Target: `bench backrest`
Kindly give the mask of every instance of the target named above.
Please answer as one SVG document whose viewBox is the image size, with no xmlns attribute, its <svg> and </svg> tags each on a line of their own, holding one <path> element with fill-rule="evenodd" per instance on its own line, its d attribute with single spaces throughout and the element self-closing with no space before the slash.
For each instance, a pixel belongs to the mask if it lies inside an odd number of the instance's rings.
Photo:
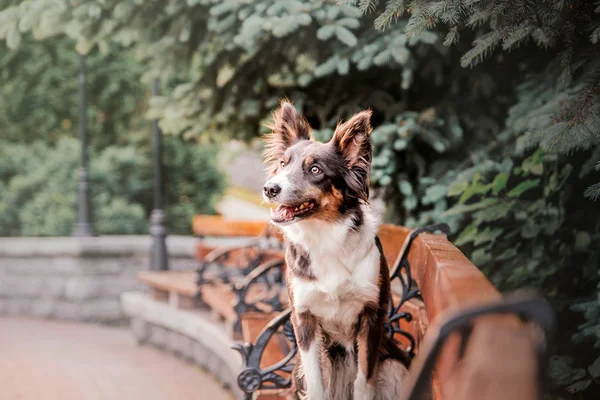
<svg viewBox="0 0 600 400">
<path fill-rule="evenodd" d="M 193 219 L 193 231 L 195 235 L 200 236 L 225 237 L 254 237 L 264 235 L 268 235 L 274 237 L 280 237 L 278 230 L 271 225 L 268 221 L 240 220 L 226 219 L 218 215 L 195 215 Z"/>
</svg>

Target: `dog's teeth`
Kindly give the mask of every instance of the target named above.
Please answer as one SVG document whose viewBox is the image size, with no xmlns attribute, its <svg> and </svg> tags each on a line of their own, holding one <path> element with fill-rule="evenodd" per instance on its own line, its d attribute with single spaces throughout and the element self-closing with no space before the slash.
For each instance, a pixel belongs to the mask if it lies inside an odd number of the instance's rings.
<svg viewBox="0 0 600 400">
<path fill-rule="evenodd" d="M 305 204 L 304 203 L 299 206 L 300 209 L 304 209 L 305 208 Z"/>
</svg>

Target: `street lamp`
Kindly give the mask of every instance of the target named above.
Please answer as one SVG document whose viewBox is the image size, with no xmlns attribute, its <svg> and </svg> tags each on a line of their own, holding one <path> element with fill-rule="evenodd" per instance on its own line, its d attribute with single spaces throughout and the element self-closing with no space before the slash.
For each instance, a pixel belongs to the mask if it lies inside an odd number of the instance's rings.
<svg viewBox="0 0 600 400">
<path fill-rule="evenodd" d="M 79 57 L 80 64 L 79 69 L 79 133 L 81 152 L 81 164 L 79 176 L 78 214 L 78 220 L 73 231 L 73 235 L 79 237 L 85 237 L 94 236 L 94 231 L 90 215 L 91 207 L 90 209 L 88 176 L 87 135 L 87 118 L 86 89 L 86 79 L 85 56 L 80 54 Z"/>
<path fill-rule="evenodd" d="M 153 124 L 154 160 L 154 208 L 151 215 L 151 234 L 153 240 L 151 254 L 151 270 L 168 270 L 168 260 L 166 242 L 166 230 L 164 226 L 165 214 L 163 210 L 162 197 L 162 160 L 161 137 L 161 132 L 158 124 L 158 120 L 154 120 Z M 159 96 L 159 79 L 155 78 L 153 84 L 153 96 Z"/>
</svg>

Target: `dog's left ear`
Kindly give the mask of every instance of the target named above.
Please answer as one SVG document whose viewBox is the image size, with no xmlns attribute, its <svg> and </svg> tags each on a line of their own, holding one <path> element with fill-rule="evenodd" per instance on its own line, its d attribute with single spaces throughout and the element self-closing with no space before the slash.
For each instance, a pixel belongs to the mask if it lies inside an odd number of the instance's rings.
<svg viewBox="0 0 600 400">
<path fill-rule="evenodd" d="M 346 122 L 337 126 L 331 142 L 340 152 L 345 160 L 350 173 L 347 178 L 348 185 L 358 198 L 367 201 L 369 196 L 368 189 L 368 179 L 372 156 L 372 147 L 370 141 L 371 126 L 370 122 L 372 111 L 368 110 L 356 114 Z"/>
<path fill-rule="evenodd" d="M 370 123 L 372 112 L 368 110 L 356 114 L 346 122 L 337 126 L 333 137 L 331 141 L 339 150 L 344 157 L 349 168 L 356 166 L 369 170 L 370 166 L 372 151 L 370 140 L 370 134 L 372 129 Z"/>
</svg>

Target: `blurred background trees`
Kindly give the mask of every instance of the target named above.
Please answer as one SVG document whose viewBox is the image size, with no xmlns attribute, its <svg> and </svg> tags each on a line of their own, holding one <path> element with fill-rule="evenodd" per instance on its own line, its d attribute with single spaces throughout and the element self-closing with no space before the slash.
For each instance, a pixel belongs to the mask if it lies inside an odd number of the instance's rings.
<svg viewBox="0 0 600 400">
<path fill-rule="evenodd" d="M 149 158 L 145 118 L 156 118 L 183 155 L 167 167 L 182 176 L 169 183 L 168 196 L 181 196 L 183 186 L 190 203 L 170 212 L 181 216 L 182 231 L 190 214 L 210 209 L 214 197 L 195 199 L 209 186 L 219 193 L 218 179 L 199 182 L 182 172 L 192 160 L 201 164 L 195 172 L 208 171 L 214 163 L 208 153 L 193 153 L 198 143 L 215 145 L 233 138 L 254 140 L 281 97 L 289 97 L 311 122 L 319 138 L 328 139 L 338 120 L 368 106 L 374 110 L 372 139 L 375 147 L 372 180 L 377 193 L 387 201 L 386 220 L 412 226 L 439 221 L 451 223 L 454 241 L 503 291 L 532 285 L 551 298 L 559 314 L 562 329 L 552 367 L 558 397 L 597 397 L 600 389 L 600 293 L 598 272 L 600 264 L 600 103 L 600 2 L 550 0 L 484 1 L 421 0 L 407 1 L 191 0 L 183 1 L 3 0 L 0 15 L 0 36 L 9 50 L 1 52 L 0 121 L 0 132 L 20 151 L 47 154 L 41 147 L 68 148 L 70 142 L 59 137 L 72 135 L 70 121 L 75 103 L 73 73 L 77 59 L 71 48 L 90 55 L 92 135 L 95 154 L 91 172 L 113 169 L 109 174 L 124 176 L 116 160 L 125 159 L 135 179 L 104 184 L 113 188 L 94 197 L 105 218 L 120 218 L 123 232 L 141 229 L 149 207 L 141 198 L 150 178 L 143 175 Z M 5 150 L 15 159 L 0 171 L 0 189 L 10 194 L 0 207 L 7 211 L 26 199 L 32 202 L 17 215 L 12 211 L 0 214 L 15 235 L 52 200 L 36 199 L 28 188 L 36 173 L 25 172 L 19 157 L 53 165 L 50 155 L 18 155 L 18 151 Z M 160 76 L 165 95 L 146 103 L 150 78 Z M 75 162 L 56 175 L 74 173 Z M 61 224 L 48 222 L 47 234 Z M 37 139 L 45 142 L 19 147 Z M 127 212 L 128 219 L 112 216 Z"/>
</svg>

